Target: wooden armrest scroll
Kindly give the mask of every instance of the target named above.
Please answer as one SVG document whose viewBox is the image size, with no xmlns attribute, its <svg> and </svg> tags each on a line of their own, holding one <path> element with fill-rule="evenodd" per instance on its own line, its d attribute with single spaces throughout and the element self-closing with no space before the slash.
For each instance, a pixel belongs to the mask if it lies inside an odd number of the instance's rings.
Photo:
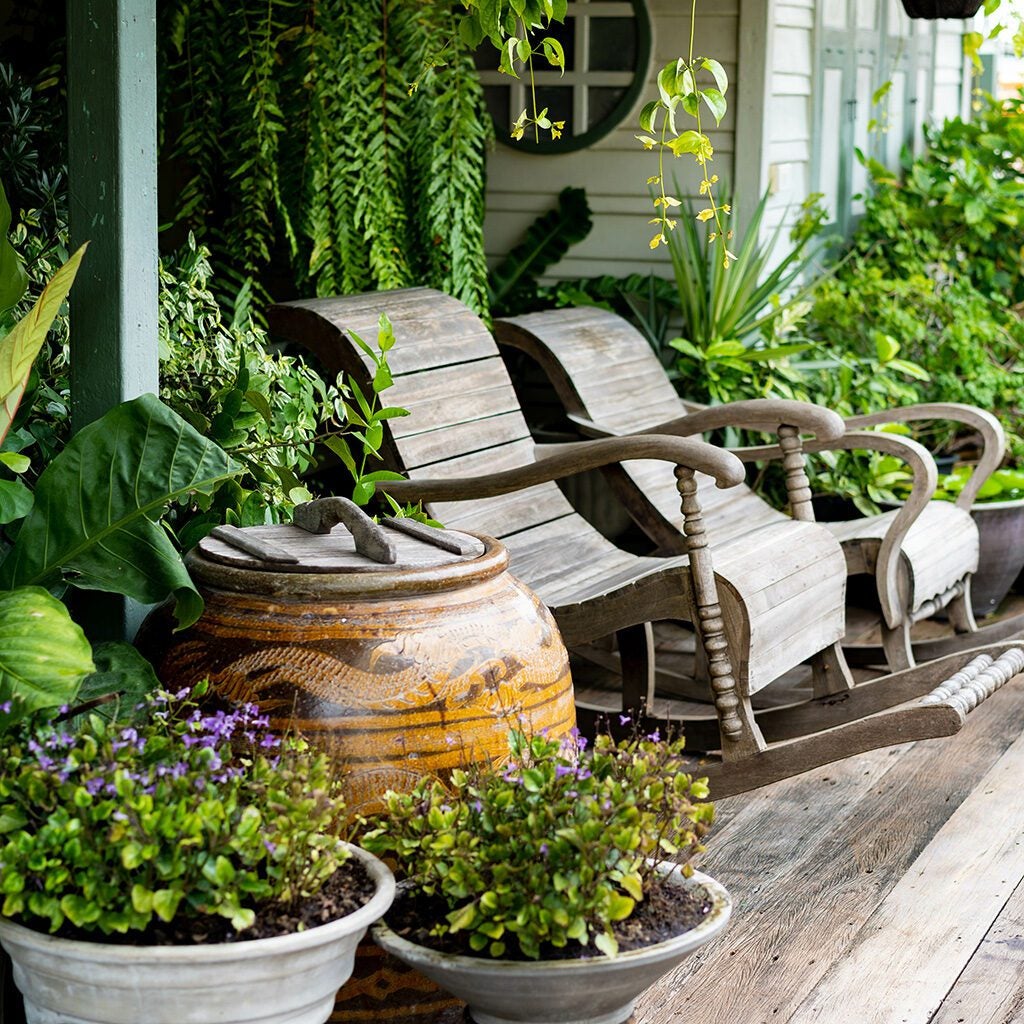
<svg viewBox="0 0 1024 1024">
<path fill-rule="evenodd" d="M 807 453 L 838 450 L 869 450 L 892 455 L 902 460 L 913 473 L 912 493 L 895 516 L 881 544 L 876 567 L 876 576 L 883 615 L 889 628 L 894 628 L 902 622 L 903 610 L 891 603 L 890 596 L 896 592 L 896 580 L 902 544 L 910 528 L 933 497 L 937 481 L 937 471 L 933 457 L 921 444 L 906 437 L 875 431 L 850 431 L 843 438 L 828 442 L 813 440 L 806 441 L 803 448 Z M 780 446 L 771 445 L 733 451 L 743 461 L 765 461 L 784 457 Z"/>
<path fill-rule="evenodd" d="M 960 507 L 969 510 L 977 497 L 978 492 L 991 473 L 1000 466 L 1004 458 L 1006 447 L 1005 433 L 998 419 L 990 413 L 977 407 L 959 403 L 929 403 L 896 408 L 848 418 L 845 423 L 851 428 L 895 422 L 911 422 L 921 420 L 941 420 L 962 423 L 978 431 L 982 441 L 982 455 L 968 483 L 957 497 L 956 504 Z"/>
</svg>

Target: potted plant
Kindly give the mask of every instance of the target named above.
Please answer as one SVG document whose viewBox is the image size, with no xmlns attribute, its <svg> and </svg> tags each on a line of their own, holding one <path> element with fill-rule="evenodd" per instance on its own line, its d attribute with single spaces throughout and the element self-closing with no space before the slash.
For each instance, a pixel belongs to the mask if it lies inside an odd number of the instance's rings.
<svg viewBox="0 0 1024 1024">
<path fill-rule="evenodd" d="M 15 981 L 25 998 L 27 1024 L 178 1024 L 185 1020 L 198 1024 L 320 1024 L 329 1018 L 337 990 L 350 975 L 355 947 L 368 925 L 383 913 L 394 895 L 394 877 L 375 857 L 342 841 L 346 815 L 334 762 L 295 736 L 275 738 L 254 704 L 227 711 L 200 710 L 195 701 L 206 687 L 174 694 L 158 691 L 145 699 L 130 717 L 89 712 L 71 721 L 58 710 L 39 711 L 9 725 L 0 766 L 0 939 L 13 961 Z M 10 718 L 16 712 L 8 701 L 0 710 Z"/>
<path fill-rule="evenodd" d="M 1024 469 L 1006 467 L 995 471 L 987 478 L 970 510 L 979 532 L 979 567 L 971 579 L 971 599 L 975 615 L 982 616 L 994 612 L 1006 596 L 1024 566 Z M 970 478 L 973 468 L 968 465 L 959 465 L 950 474 L 939 478 L 934 498 L 955 501 Z"/>
<path fill-rule="evenodd" d="M 500 1024 L 511 1021 L 616 1024 L 629 1018 L 636 996 L 668 969 L 725 928 L 731 909 L 729 894 L 714 880 L 693 871 L 688 862 L 698 852 L 713 817 L 705 780 L 693 780 L 682 757 L 682 739 L 634 731 L 618 743 L 608 734 L 599 735 L 591 752 L 578 734 L 562 741 L 511 731 L 509 760 L 504 766 L 478 765 L 454 772 L 449 785 L 426 779 L 412 793 L 386 795 L 386 809 L 361 840 L 369 850 L 394 858 L 404 877 L 393 913 L 374 927 L 373 937 L 385 950 L 412 965 L 467 1003 L 477 1024 Z"/>
</svg>

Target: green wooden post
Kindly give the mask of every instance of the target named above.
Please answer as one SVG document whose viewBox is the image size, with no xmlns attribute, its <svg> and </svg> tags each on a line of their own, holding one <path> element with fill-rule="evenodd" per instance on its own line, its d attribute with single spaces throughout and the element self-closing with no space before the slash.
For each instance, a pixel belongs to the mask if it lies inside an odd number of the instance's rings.
<svg viewBox="0 0 1024 1024">
<path fill-rule="evenodd" d="M 155 0 L 68 0 L 68 67 L 70 226 L 73 247 L 90 240 L 90 250 L 77 279 L 71 313 L 72 423 L 77 430 L 126 399 L 158 390 L 157 286 L 156 31 Z"/>
<path fill-rule="evenodd" d="M 70 230 L 73 247 L 89 240 L 90 248 L 77 278 L 71 303 L 71 396 L 73 428 L 80 429 L 123 401 L 158 389 L 157 289 L 156 0 L 67 0 Z M 142 608 L 113 595 L 94 594 L 77 604 L 77 616 L 94 640 L 130 638 L 138 624 Z"/>
</svg>

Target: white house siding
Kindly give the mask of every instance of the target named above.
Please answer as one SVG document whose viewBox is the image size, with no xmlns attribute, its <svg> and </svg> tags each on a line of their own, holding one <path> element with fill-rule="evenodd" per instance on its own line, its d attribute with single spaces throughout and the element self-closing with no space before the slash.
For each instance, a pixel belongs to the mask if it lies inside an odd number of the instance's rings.
<svg viewBox="0 0 1024 1024">
<path fill-rule="evenodd" d="M 673 0 L 647 0 L 653 34 L 653 51 L 648 86 L 638 99 L 632 112 L 607 136 L 587 149 L 561 155 L 530 155 L 528 139 L 513 148 L 499 143 L 489 159 L 485 238 L 488 257 L 499 258 L 518 242 L 534 216 L 552 207 L 559 192 L 566 186 L 584 186 L 594 217 L 594 227 L 587 239 L 574 248 L 549 276 L 553 279 L 653 271 L 670 274 L 664 247 L 653 253 L 647 245 L 654 229 L 646 222 L 652 214 L 645 181 L 657 171 L 656 158 L 636 141 L 637 117 L 643 104 L 657 95 L 655 81 L 658 70 L 667 62 L 687 52 L 689 36 L 689 4 Z M 737 71 L 737 24 L 739 0 L 700 0 L 695 45 L 697 52 L 720 60 L 731 78 L 730 99 L 735 94 Z M 732 179 L 735 114 L 733 104 L 719 129 L 709 131 L 715 150 L 713 169 L 724 182 Z M 669 172 L 677 174 L 684 192 L 695 192 L 699 173 L 691 157 L 673 159 Z"/>
<path fill-rule="evenodd" d="M 770 88 L 765 109 L 765 170 L 757 198 L 767 187 L 771 192 L 766 213 L 764 231 L 770 231 L 784 218 L 792 222 L 811 189 L 812 131 L 812 92 L 814 77 L 815 37 L 815 17 L 814 0 L 780 0 L 772 6 L 772 43 L 770 53 Z"/>
</svg>

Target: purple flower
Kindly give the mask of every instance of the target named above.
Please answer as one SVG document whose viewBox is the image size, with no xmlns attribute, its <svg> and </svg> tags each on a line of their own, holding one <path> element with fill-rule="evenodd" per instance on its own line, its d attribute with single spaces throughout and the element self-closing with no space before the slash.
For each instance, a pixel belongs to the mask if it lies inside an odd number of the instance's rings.
<svg viewBox="0 0 1024 1024">
<path fill-rule="evenodd" d="M 0 703 L 0 713 L 7 714 L 11 713 L 12 705 L 12 700 L 8 700 Z"/>
<path fill-rule="evenodd" d="M 626 725 L 631 723 L 632 719 L 631 715 L 627 714 L 620 714 L 619 719 L 620 725 Z"/>
<path fill-rule="evenodd" d="M 478 813 L 482 813 L 483 807 L 482 803 L 479 799 L 472 801 L 471 807 Z"/>
<path fill-rule="evenodd" d="M 546 843 L 542 843 L 539 847 L 539 851 L 541 855 L 546 857 L 548 854 L 549 848 Z"/>
<path fill-rule="evenodd" d="M 85 780 L 84 787 L 89 794 L 94 796 L 98 795 L 104 785 L 105 781 L 102 777 L 96 777 Z"/>
<path fill-rule="evenodd" d="M 277 846 L 272 841 L 268 839 L 264 839 L 263 844 L 268 853 L 272 856 L 274 856 L 276 852 Z"/>
<path fill-rule="evenodd" d="M 556 779 L 569 775 L 573 774 L 573 768 L 565 765 L 556 765 L 555 770 Z"/>
<path fill-rule="evenodd" d="M 584 767 L 580 766 L 577 771 L 577 776 L 578 780 L 583 781 L 592 777 L 592 772 Z"/>
<path fill-rule="evenodd" d="M 657 728 L 652 732 L 645 737 L 650 741 L 656 743 L 661 741 L 660 732 Z"/>
</svg>

